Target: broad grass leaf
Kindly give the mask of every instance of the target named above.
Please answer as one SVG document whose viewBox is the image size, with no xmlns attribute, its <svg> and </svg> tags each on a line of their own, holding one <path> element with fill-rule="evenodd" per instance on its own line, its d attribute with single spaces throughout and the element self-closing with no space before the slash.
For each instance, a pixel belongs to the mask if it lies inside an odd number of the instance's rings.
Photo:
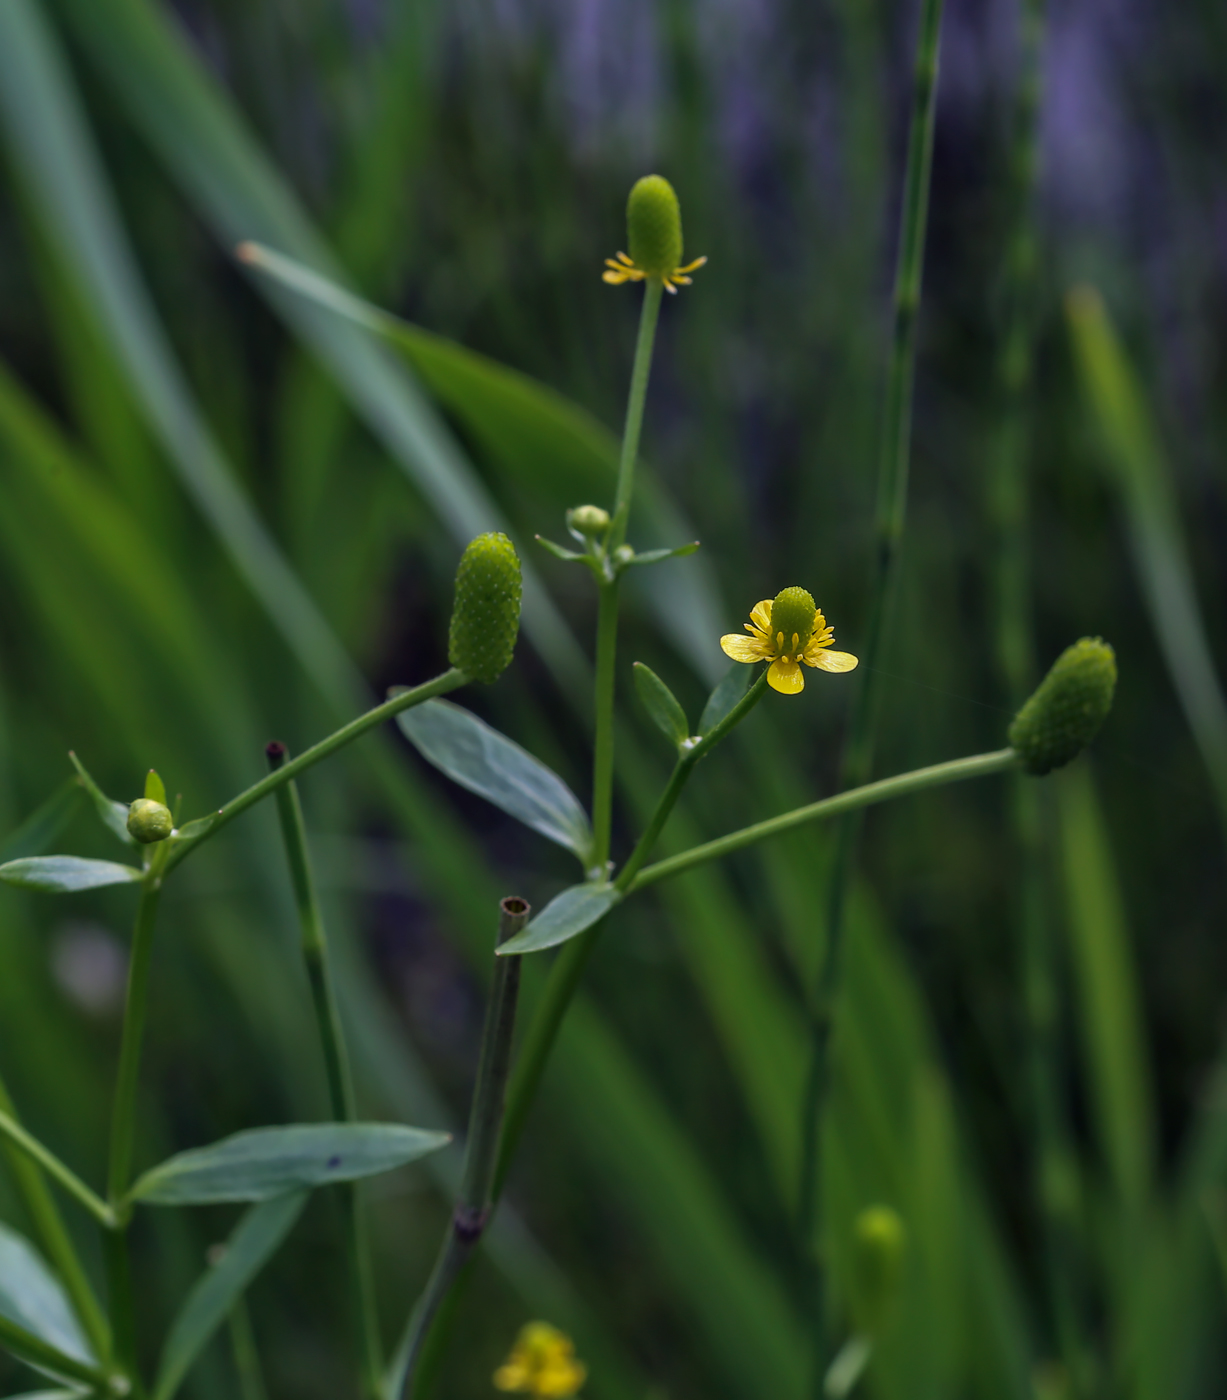
<svg viewBox="0 0 1227 1400">
<path fill-rule="evenodd" d="M 594 925 L 619 902 L 621 895 L 612 885 L 587 883 L 570 887 L 556 896 L 522 932 L 499 947 L 497 951 L 501 955 L 530 953 L 552 947 L 567 941 Z"/>
<path fill-rule="evenodd" d="M 585 866 L 590 857 L 592 834 L 585 810 L 564 782 L 540 760 L 462 707 L 442 700 L 432 700 L 401 713 L 396 723 L 425 759 L 458 784 L 479 795 L 544 836 L 572 851 Z"/>
<path fill-rule="evenodd" d="M 170 1329 L 162 1353 L 153 1390 L 153 1400 L 170 1400 L 195 1360 L 270 1256 L 274 1253 L 300 1215 L 309 1195 L 305 1190 L 275 1196 L 246 1212 L 226 1245 L 222 1257 L 194 1286 Z"/>
<path fill-rule="evenodd" d="M 130 1192 L 131 1199 L 147 1205 L 195 1205 L 231 1201 L 259 1201 L 291 1191 L 360 1178 L 389 1171 L 439 1149 L 451 1141 L 448 1134 L 393 1124 L 355 1123 L 321 1123 L 260 1128 L 239 1133 L 202 1148 L 189 1150 L 171 1157 L 139 1178 Z"/>
<path fill-rule="evenodd" d="M 137 868 L 113 862 L 62 855 L 23 858 L 0 865 L 0 880 L 18 886 L 56 893 L 72 892 L 143 880 L 143 872 Z"/>
</svg>

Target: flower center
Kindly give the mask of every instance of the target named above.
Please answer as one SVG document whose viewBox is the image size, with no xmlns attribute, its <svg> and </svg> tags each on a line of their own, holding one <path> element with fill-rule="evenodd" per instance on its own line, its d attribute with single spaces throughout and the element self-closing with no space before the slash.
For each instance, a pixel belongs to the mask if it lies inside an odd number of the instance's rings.
<svg viewBox="0 0 1227 1400">
<path fill-rule="evenodd" d="M 771 612 L 771 640 L 779 654 L 791 658 L 803 651 L 813 632 L 817 611 L 813 596 L 802 588 L 796 586 L 783 589 L 773 601 Z"/>
</svg>

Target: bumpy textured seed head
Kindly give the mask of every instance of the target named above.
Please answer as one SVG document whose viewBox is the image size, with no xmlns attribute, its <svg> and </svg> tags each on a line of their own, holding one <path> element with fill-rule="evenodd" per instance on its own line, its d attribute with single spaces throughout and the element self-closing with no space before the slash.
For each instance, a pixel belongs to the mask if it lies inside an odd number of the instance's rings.
<svg viewBox="0 0 1227 1400">
<path fill-rule="evenodd" d="M 1061 654 L 1043 681 L 1017 714 L 1008 732 L 1009 743 L 1021 756 L 1025 770 L 1040 776 L 1071 761 L 1094 738 L 1110 710 L 1117 677 L 1115 658 L 1112 647 L 1098 638 L 1082 638 Z"/>
<path fill-rule="evenodd" d="M 141 798 L 130 804 L 127 825 L 128 832 L 137 841 L 143 844 L 151 844 L 164 840 L 172 834 L 173 820 L 170 810 L 163 803 L 147 798 Z"/>
<path fill-rule="evenodd" d="M 907 1245 L 907 1231 L 899 1215 L 890 1207 L 879 1205 L 863 1209 L 854 1221 L 851 1288 L 851 1300 L 858 1327 L 871 1334 L 879 1327 L 896 1294 Z"/>
<path fill-rule="evenodd" d="M 773 600 L 771 614 L 771 639 L 785 655 L 803 650 L 813 631 L 817 611 L 813 596 L 806 590 L 796 586 L 783 589 Z M 779 633 L 783 633 L 783 643 L 778 642 Z"/>
<path fill-rule="evenodd" d="M 457 571 L 449 640 L 449 661 L 472 679 L 490 684 L 505 670 L 512 658 L 518 630 L 521 599 L 521 565 L 511 541 L 502 533 L 492 532 L 478 536 L 466 548 Z"/>
<path fill-rule="evenodd" d="M 680 209 L 677 197 L 670 183 L 658 174 L 641 178 L 632 188 L 627 208 L 629 255 L 638 268 L 652 276 L 667 276 L 681 265 L 683 246 Z"/>
</svg>

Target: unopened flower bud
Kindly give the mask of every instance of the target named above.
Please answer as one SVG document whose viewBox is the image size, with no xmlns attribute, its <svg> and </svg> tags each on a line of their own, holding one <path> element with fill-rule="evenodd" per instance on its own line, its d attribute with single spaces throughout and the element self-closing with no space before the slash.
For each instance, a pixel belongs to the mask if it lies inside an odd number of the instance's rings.
<svg viewBox="0 0 1227 1400">
<path fill-rule="evenodd" d="M 582 505 L 567 511 L 567 525 L 576 534 L 586 538 L 596 537 L 608 530 L 611 520 L 609 513 L 602 508 L 592 505 Z"/>
<path fill-rule="evenodd" d="M 1010 745 L 1019 753 L 1026 772 L 1040 776 L 1071 761 L 1096 735 L 1111 708 L 1117 673 L 1113 649 L 1100 638 L 1082 638 L 1064 651 L 1014 719 L 1007 734 Z"/>
<path fill-rule="evenodd" d="M 127 830 L 134 839 L 143 844 L 152 844 L 163 840 L 170 836 L 173 830 L 173 819 L 169 808 L 161 802 L 148 798 L 140 798 L 130 804 L 127 822 Z"/>
<path fill-rule="evenodd" d="M 853 1225 L 853 1246 L 850 1286 L 850 1303 L 858 1328 L 870 1336 L 879 1329 L 896 1295 L 906 1250 L 907 1231 L 899 1215 L 890 1207 L 878 1205 L 861 1210 Z"/>
<path fill-rule="evenodd" d="M 457 571 L 449 640 L 449 658 L 452 664 L 474 680 L 491 683 L 505 670 L 512 658 L 518 631 L 522 587 L 520 562 L 510 539 L 502 533 L 492 532 L 478 536 L 466 548 Z"/>
<path fill-rule="evenodd" d="M 683 244 L 679 202 L 671 184 L 660 175 L 649 175 L 636 182 L 629 196 L 627 209 L 629 254 L 634 265 L 650 276 L 667 277 L 680 267 L 682 260 Z"/>
<path fill-rule="evenodd" d="M 623 568 L 630 564 L 635 558 L 635 552 L 634 547 L 624 544 L 617 547 L 614 551 L 612 556 L 615 564 L 618 568 Z"/>
</svg>

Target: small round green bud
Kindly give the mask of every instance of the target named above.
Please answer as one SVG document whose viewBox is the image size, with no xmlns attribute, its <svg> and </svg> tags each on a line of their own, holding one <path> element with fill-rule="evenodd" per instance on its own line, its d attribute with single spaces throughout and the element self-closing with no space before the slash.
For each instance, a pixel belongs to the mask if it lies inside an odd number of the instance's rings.
<svg viewBox="0 0 1227 1400">
<path fill-rule="evenodd" d="M 817 610 L 813 596 L 806 590 L 796 586 L 783 589 L 773 600 L 771 614 L 771 639 L 785 655 L 803 650 L 813 631 Z M 783 633 L 783 643 L 777 641 L 779 633 Z"/>
<path fill-rule="evenodd" d="M 520 562 L 510 539 L 502 533 L 492 532 L 478 536 L 466 548 L 457 571 L 449 640 L 449 660 L 471 679 L 491 684 L 511 662 L 518 631 L 522 587 Z"/>
<path fill-rule="evenodd" d="M 613 561 L 617 567 L 623 568 L 630 564 L 635 558 L 635 552 L 634 547 L 624 544 L 617 547 L 613 553 Z"/>
<path fill-rule="evenodd" d="M 899 1215 L 890 1207 L 878 1205 L 861 1210 L 854 1223 L 850 1286 L 850 1304 L 858 1327 L 871 1335 L 879 1329 L 896 1295 L 907 1245 L 907 1231 Z"/>
<path fill-rule="evenodd" d="M 1008 742 L 1020 754 L 1025 770 L 1034 775 L 1043 775 L 1070 762 L 1094 738 L 1111 708 L 1117 673 L 1113 649 L 1100 638 L 1082 638 L 1063 652 L 1042 682 L 1020 710 L 1008 730 Z"/>
<path fill-rule="evenodd" d="M 144 845 L 159 842 L 170 836 L 173 830 L 173 819 L 169 808 L 161 802 L 147 798 L 140 798 L 130 804 L 127 822 L 127 830 L 134 839 Z"/>
<path fill-rule="evenodd" d="M 627 209 L 629 254 L 635 266 L 650 276 L 667 277 L 681 266 L 683 247 L 680 207 L 671 183 L 657 175 L 649 175 L 636 182 L 629 196 Z"/>
<path fill-rule="evenodd" d="M 610 526 L 611 518 L 608 512 L 601 508 L 593 505 L 583 505 L 569 510 L 566 517 L 568 527 L 575 533 L 585 538 L 591 538 L 604 534 Z"/>
</svg>

